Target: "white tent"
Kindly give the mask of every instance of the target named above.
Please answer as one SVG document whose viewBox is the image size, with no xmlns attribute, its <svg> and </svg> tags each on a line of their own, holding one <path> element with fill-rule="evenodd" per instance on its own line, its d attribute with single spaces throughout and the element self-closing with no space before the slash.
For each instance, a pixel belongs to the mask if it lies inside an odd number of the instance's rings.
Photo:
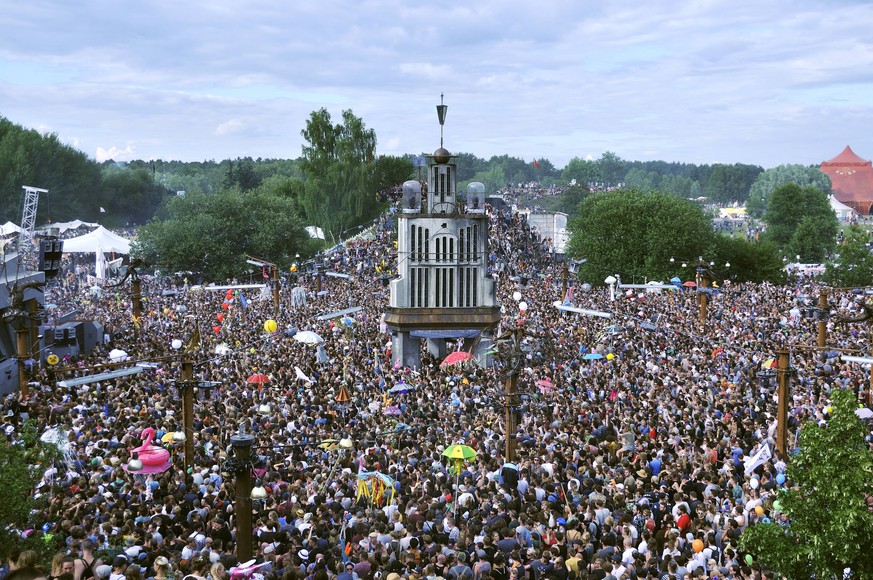
<svg viewBox="0 0 873 580">
<path fill-rule="evenodd" d="M 123 254 L 130 254 L 130 241 L 109 231 L 102 226 L 98 226 L 95 230 L 87 234 L 73 238 L 65 240 L 63 250 L 66 253 L 82 253 L 113 252 Z"/>
<path fill-rule="evenodd" d="M 98 227 L 99 223 L 85 222 L 77 219 L 69 222 L 57 222 L 45 224 L 37 229 L 42 231 L 51 228 L 57 228 L 61 234 L 62 234 L 69 230 L 74 230 L 83 226 L 88 227 Z"/>
<path fill-rule="evenodd" d="M 830 204 L 837 217 L 842 221 L 850 219 L 854 217 L 856 212 L 850 207 L 837 200 L 835 196 L 831 195 L 829 198 Z"/>
<path fill-rule="evenodd" d="M 0 235 L 7 235 L 20 232 L 21 228 L 12 222 L 7 220 L 6 224 L 0 225 Z"/>
</svg>

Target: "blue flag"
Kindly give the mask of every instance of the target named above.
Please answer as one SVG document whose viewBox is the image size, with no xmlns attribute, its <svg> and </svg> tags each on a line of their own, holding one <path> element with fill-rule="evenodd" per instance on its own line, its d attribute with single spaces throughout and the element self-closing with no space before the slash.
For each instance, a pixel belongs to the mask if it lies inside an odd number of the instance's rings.
<svg viewBox="0 0 873 580">
<path fill-rule="evenodd" d="M 242 293 L 240 293 L 239 296 L 241 304 L 243 308 L 247 308 L 247 301 Z"/>
</svg>

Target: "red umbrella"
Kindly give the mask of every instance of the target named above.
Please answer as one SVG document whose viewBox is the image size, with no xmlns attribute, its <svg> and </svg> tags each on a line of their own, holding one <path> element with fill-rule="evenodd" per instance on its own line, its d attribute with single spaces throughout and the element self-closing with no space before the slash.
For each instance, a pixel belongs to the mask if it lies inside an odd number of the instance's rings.
<svg viewBox="0 0 873 580">
<path fill-rule="evenodd" d="M 696 282 L 692 281 L 687 281 L 683 283 L 684 288 L 685 287 L 696 287 Z"/>
<path fill-rule="evenodd" d="M 340 404 L 347 404 L 350 400 L 350 395 L 345 385 L 342 385 L 339 392 L 335 397 L 336 402 Z"/>
<path fill-rule="evenodd" d="M 445 367 L 454 365 L 462 363 L 473 358 L 473 356 L 471 353 L 464 351 L 456 351 L 448 355 L 441 363 L 440 367 Z"/>
<path fill-rule="evenodd" d="M 269 383 L 270 381 L 269 377 L 261 373 L 256 373 L 248 377 L 247 383 L 262 384 Z"/>
</svg>

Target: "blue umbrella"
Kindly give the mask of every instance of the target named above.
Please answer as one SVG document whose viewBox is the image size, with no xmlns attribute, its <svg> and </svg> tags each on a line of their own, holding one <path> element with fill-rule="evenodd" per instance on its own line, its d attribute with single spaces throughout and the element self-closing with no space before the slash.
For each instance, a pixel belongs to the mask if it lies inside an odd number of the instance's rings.
<svg viewBox="0 0 873 580">
<path fill-rule="evenodd" d="M 597 353 L 589 353 L 582 357 L 586 360 L 598 360 L 604 358 L 603 354 Z"/>
<path fill-rule="evenodd" d="M 408 384 L 404 383 L 398 383 L 389 389 L 388 393 L 397 394 L 404 394 L 415 390 L 415 385 Z"/>
<path fill-rule="evenodd" d="M 675 285 L 681 285 L 682 281 L 679 277 L 673 276 L 670 280 L 671 283 Z"/>
</svg>

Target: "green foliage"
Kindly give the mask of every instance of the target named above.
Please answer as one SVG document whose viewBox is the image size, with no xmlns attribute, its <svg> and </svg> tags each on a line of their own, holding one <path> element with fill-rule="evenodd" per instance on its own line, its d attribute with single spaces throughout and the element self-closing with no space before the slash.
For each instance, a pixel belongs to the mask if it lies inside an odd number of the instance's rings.
<svg viewBox="0 0 873 580">
<path fill-rule="evenodd" d="M 834 247 L 839 224 L 838 220 L 830 205 L 827 194 L 814 186 L 800 186 L 795 183 L 787 183 L 776 188 L 769 197 L 769 204 L 763 220 L 769 225 L 765 235 L 767 240 L 771 241 L 781 250 L 791 255 L 800 255 L 803 262 L 822 262 L 826 252 Z"/>
<path fill-rule="evenodd" d="M 748 199 L 750 190 L 752 185 L 763 171 L 762 167 L 740 164 L 729 165 L 723 164 L 714 164 L 707 180 L 704 189 L 704 196 L 714 203 L 727 204 L 735 202 L 744 202 Z"/>
<path fill-rule="evenodd" d="M 561 179 L 565 182 L 569 184 L 575 179 L 577 185 L 587 187 L 589 183 L 595 183 L 603 181 L 600 165 L 595 161 L 582 159 L 574 156 L 568 163 L 561 173 Z"/>
<path fill-rule="evenodd" d="M 800 432 L 799 451 L 790 459 L 787 475 L 793 486 L 779 493 L 782 508 L 790 520 L 790 526 L 785 528 L 772 524 L 758 524 L 746 529 L 740 540 L 740 548 L 753 554 L 756 560 L 787 578 L 843 578 L 843 569 L 850 568 L 850 578 L 873 578 L 873 514 L 867 509 L 866 497 L 873 493 L 873 455 L 865 440 L 866 429 L 855 413 L 857 405 L 853 391 L 835 388 L 831 393 L 832 410 L 825 427 L 813 422 L 805 424 Z"/>
<path fill-rule="evenodd" d="M 580 279 L 599 284 L 607 276 L 618 273 L 626 280 L 633 278 L 665 279 L 675 274 L 669 261 L 672 256 L 693 256 L 710 254 L 714 244 L 714 237 L 709 222 L 698 205 L 668 193 L 658 191 L 619 190 L 610 192 L 591 194 L 580 204 L 578 214 L 569 221 L 568 228 L 571 234 L 568 251 L 572 258 L 584 258 L 588 261 L 580 267 Z"/>
<path fill-rule="evenodd" d="M 296 252 L 305 257 L 313 252 L 313 243 L 309 238 L 297 213 L 297 202 L 264 186 L 247 193 L 231 190 L 209 195 L 196 193 L 170 199 L 167 204 L 163 219 L 155 219 L 140 230 L 140 234 L 133 246 L 133 254 L 169 271 L 188 270 L 203 272 L 208 278 L 223 279 L 237 276 L 249 267 L 245 263 L 245 254 L 264 258 L 281 266 L 292 263 Z"/>
<path fill-rule="evenodd" d="M 823 276 L 824 281 L 831 286 L 843 287 L 858 286 L 868 286 L 873 284 L 873 255 L 866 245 L 870 240 L 870 236 L 863 230 L 856 226 L 851 226 L 846 232 L 845 239 L 837 248 L 838 255 L 833 261 L 828 263 Z"/>
<path fill-rule="evenodd" d="M 402 183 L 410 179 L 417 178 L 414 174 L 414 168 L 409 158 L 383 155 L 377 158 L 374 164 L 371 190 L 375 191 L 379 191 Z"/>
<path fill-rule="evenodd" d="M 136 223 L 146 223 L 152 216 L 156 208 L 167 195 L 172 192 L 154 182 L 152 173 L 143 168 L 133 169 L 112 164 L 102 167 L 102 185 L 99 194 L 95 195 L 89 214 L 99 213 L 99 206 L 106 210 L 105 216 L 101 215 L 101 221 L 115 222 L 115 225 L 123 225 L 128 221 Z"/>
<path fill-rule="evenodd" d="M 600 172 L 604 182 L 611 185 L 617 185 L 623 182 L 628 170 L 628 163 L 616 154 L 609 151 L 605 151 L 597 162 Z"/>
<path fill-rule="evenodd" d="M 486 194 L 491 194 L 503 189 L 507 186 L 507 178 L 502 167 L 496 165 L 494 166 L 490 166 L 487 171 L 475 174 L 471 180 L 481 182 L 485 187 Z"/>
<path fill-rule="evenodd" d="M 28 421 L 17 435 L 17 441 L 13 443 L 4 438 L 0 438 L 0 520 L 3 524 L 0 528 L 0 554 L 7 554 L 12 547 L 21 547 L 22 540 L 15 533 L 32 527 L 40 527 L 43 522 L 39 515 L 42 501 L 34 498 L 34 492 L 45 470 L 61 456 L 56 446 L 45 443 L 40 440 L 33 421 Z M 41 551 L 44 543 L 41 538 L 36 542 L 31 542 L 31 547 Z"/>
<path fill-rule="evenodd" d="M 375 168 L 376 135 L 372 129 L 367 129 L 361 119 L 355 116 L 351 110 L 343 110 L 343 124 L 333 125 L 328 111 L 323 108 L 318 111 L 312 112 L 305 128 L 301 133 L 308 143 L 302 146 L 303 154 L 302 167 L 307 179 L 300 200 L 307 220 L 320 227 L 335 240 L 347 229 L 362 222 L 376 211 L 377 207 L 374 188 L 377 184 Z M 396 164 L 388 160 L 383 167 L 389 169 Z"/>
<path fill-rule="evenodd" d="M 764 214 L 768 207 L 771 194 L 780 186 L 788 184 L 795 184 L 801 186 L 813 186 L 828 195 L 832 192 L 830 178 L 816 166 L 790 165 L 781 165 L 760 173 L 755 179 L 750 188 L 747 204 L 747 213 L 753 218 L 761 218 Z"/>
<path fill-rule="evenodd" d="M 562 212 L 572 216 L 576 214 L 580 204 L 589 194 L 588 186 L 580 185 L 574 185 L 563 190 L 559 195 L 540 198 L 538 201 L 545 211 L 553 211 Z"/>
<path fill-rule="evenodd" d="M 750 241 L 740 238 L 731 238 L 719 235 L 716 239 L 716 255 L 718 264 L 730 263 L 730 267 L 718 272 L 733 282 L 761 282 L 765 281 L 777 284 L 785 283 L 785 271 L 777 248 L 772 243 Z"/>
</svg>

